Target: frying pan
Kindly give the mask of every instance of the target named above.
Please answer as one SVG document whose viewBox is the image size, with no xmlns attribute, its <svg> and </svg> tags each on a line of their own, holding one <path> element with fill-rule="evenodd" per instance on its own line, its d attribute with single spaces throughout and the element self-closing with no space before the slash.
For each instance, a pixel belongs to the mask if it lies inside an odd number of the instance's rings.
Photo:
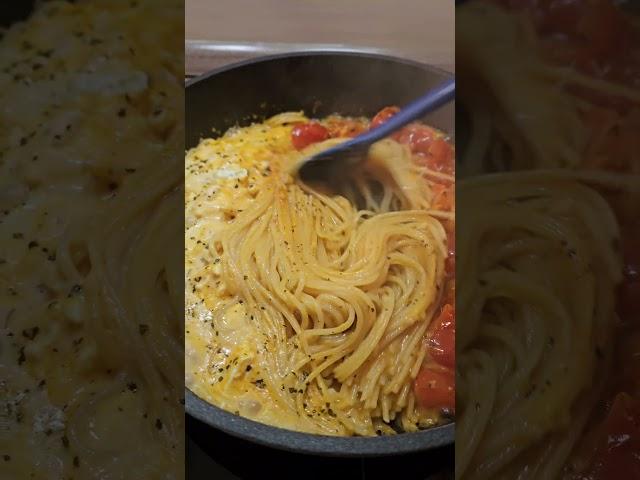
<svg viewBox="0 0 640 480">
<path fill-rule="evenodd" d="M 302 110 L 310 117 L 321 117 L 335 113 L 350 116 L 372 116 L 384 106 L 393 105 L 402 106 L 452 75 L 424 64 L 392 57 L 370 54 L 335 52 L 313 52 L 269 56 L 238 63 L 215 70 L 187 82 L 185 96 L 185 145 L 187 149 L 196 146 L 200 139 L 220 135 L 232 126 L 242 126 L 263 120 L 278 113 Z M 267 446 L 302 453 L 332 456 L 377 456 L 402 454 L 430 449 L 453 443 L 455 427 L 453 423 L 418 432 L 376 437 L 335 437 L 302 433 L 269 426 L 232 414 L 205 401 L 186 388 L 185 405 L 188 414 L 213 427 L 235 436 Z M 429 115 L 424 121 L 454 136 L 454 105 L 450 104 Z"/>
<path fill-rule="evenodd" d="M 0 10 L 0 27 L 8 27 L 15 23 L 26 19 L 33 11 L 35 0 L 22 0 L 18 2 L 3 2 L 2 8 Z"/>
</svg>

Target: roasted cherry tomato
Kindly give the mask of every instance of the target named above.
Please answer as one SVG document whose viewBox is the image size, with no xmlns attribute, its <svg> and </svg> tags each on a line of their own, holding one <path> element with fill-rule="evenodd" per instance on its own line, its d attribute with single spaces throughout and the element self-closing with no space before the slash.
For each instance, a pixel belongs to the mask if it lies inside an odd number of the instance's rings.
<svg viewBox="0 0 640 480">
<path fill-rule="evenodd" d="M 324 140 L 329 138 L 329 131 L 323 126 L 316 122 L 311 122 L 307 123 L 302 123 L 297 125 L 293 128 L 291 136 L 293 145 L 297 150 L 301 150 L 310 145 Z"/>
<path fill-rule="evenodd" d="M 618 312 L 624 324 L 631 324 L 640 325 L 640 281 L 636 281 L 623 284 L 620 288 L 619 303 Z"/>
<path fill-rule="evenodd" d="M 409 146 L 413 153 L 427 153 L 432 141 L 436 137 L 436 132 L 431 128 L 425 125 L 416 123 L 406 126 L 393 136 L 398 142 Z"/>
<path fill-rule="evenodd" d="M 429 352 L 432 359 L 438 363 L 451 369 L 455 368 L 455 309 L 452 304 L 448 304 L 443 307 L 438 319 L 436 319 L 435 328 L 429 340 Z"/>
<path fill-rule="evenodd" d="M 622 236 L 622 251 L 625 265 L 624 269 L 626 278 L 631 281 L 640 281 L 640 225 L 623 229 Z"/>
<path fill-rule="evenodd" d="M 454 162 L 453 147 L 448 142 L 441 138 L 438 138 L 431 141 L 431 143 L 426 148 L 426 152 L 418 151 L 415 153 L 422 153 L 424 157 L 424 163 L 429 169 L 449 174 L 452 174 L 454 169 Z"/>
<path fill-rule="evenodd" d="M 455 409 L 455 390 L 454 386 L 455 382 L 454 375 L 452 371 L 445 369 L 440 369 L 425 365 L 420 371 L 414 383 L 414 390 L 418 404 L 424 408 L 440 408 Z"/>
<path fill-rule="evenodd" d="M 383 124 L 400 111 L 398 107 L 394 106 L 390 106 L 384 108 L 374 116 L 370 124 L 370 128 L 375 128 Z"/>
<path fill-rule="evenodd" d="M 452 276 L 455 275 L 455 256 L 456 252 L 455 245 L 455 228 L 447 231 L 447 236 L 448 256 L 445 265 L 447 274 Z"/>
<path fill-rule="evenodd" d="M 449 174 L 452 174 L 454 170 L 454 158 L 453 147 L 445 140 L 432 128 L 428 126 L 420 124 L 411 124 L 401 130 L 393 136 L 398 142 L 409 146 L 412 153 L 417 155 L 419 163 L 423 164 L 432 170 Z"/>
<path fill-rule="evenodd" d="M 624 281 L 620 289 L 619 304 L 619 313 L 624 324 L 630 324 L 635 323 L 640 326 L 640 227 L 636 226 L 623 229 L 623 238 L 622 251 L 624 259 L 624 270 L 625 276 Z"/>
<path fill-rule="evenodd" d="M 442 210 L 451 211 L 453 208 L 454 198 L 455 200 L 453 185 L 449 184 L 436 183 L 432 186 L 433 200 L 431 205 L 433 209 L 438 210 Z"/>
<path fill-rule="evenodd" d="M 595 480 L 610 480 L 640 478 L 640 400 L 634 399 L 625 393 L 617 395 L 608 416 L 603 425 L 601 441 L 594 459 L 592 470 L 587 478 Z"/>
</svg>

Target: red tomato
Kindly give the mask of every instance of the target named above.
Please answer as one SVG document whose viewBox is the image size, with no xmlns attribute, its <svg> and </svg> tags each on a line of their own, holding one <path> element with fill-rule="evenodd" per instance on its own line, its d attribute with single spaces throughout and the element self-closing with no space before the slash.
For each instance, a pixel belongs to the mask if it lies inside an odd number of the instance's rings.
<svg viewBox="0 0 640 480">
<path fill-rule="evenodd" d="M 394 138 L 400 143 L 408 145 L 413 153 L 423 153 L 427 154 L 432 141 L 435 136 L 434 130 L 426 125 L 414 123 L 407 126 L 394 135 Z"/>
<path fill-rule="evenodd" d="M 429 341 L 429 352 L 432 359 L 441 365 L 451 368 L 455 368 L 455 306 L 448 304 L 443 307 L 438 319 L 436 319 L 435 328 Z"/>
<path fill-rule="evenodd" d="M 632 282 L 623 284 L 620 289 L 619 302 L 619 314 L 622 320 L 626 324 L 633 324 L 640 325 L 640 281 Z"/>
<path fill-rule="evenodd" d="M 454 196 L 453 185 L 448 185 L 437 183 L 432 186 L 433 197 L 432 208 L 438 210 L 442 210 L 449 211 L 453 209 Z"/>
<path fill-rule="evenodd" d="M 623 240 L 622 249 L 625 265 L 625 273 L 628 279 L 632 281 L 640 281 L 640 226 L 635 226 L 637 227 L 624 228 L 622 236 Z"/>
<path fill-rule="evenodd" d="M 449 275 L 455 275 L 455 229 L 454 229 L 447 232 L 448 256 L 446 263 L 446 273 Z"/>
<path fill-rule="evenodd" d="M 370 128 L 375 128 L 383 124 L 400 111 L 398 107 L 394 106 L 390 106 L 384 108 L 374 116 L 370 124 Z"/>
<path fill-rule="evenodd" d="M 425 165 L 432 170 L 449 174 L 452 174 L 454 170 L 454 158 L 453 147 L 445 140 L 439 137 L 436 131 L 430 127 L 422 124 L 411 124 L 393 136 L 399 143 L 408 145 L 412 153 L 416 154 L 420 157 L 419 162 Z"/>
<path fill-rule="evenodd" d="M 453 147 L 448 142 L 441 138 L 437 138 L 430 143 L 425 154 L 425 164 L 429 169 L 449 174 L 452 174 L 454 169 L 454 162 Z"/>
<path fill-rule="evenodd" d="M 616 398 L 609 414 L 603 426 L 603 436 L 591 475 L 586 478 L 597 480 L 640 479 L 640 400 L 631 398 L 628 394 L 619 394 Z"/>
<path fill-rule="evenodd" d="M 309 145 L 325 140 L 329 137 L 329 132 L 325 127 L 316 122 L 297 124 L 293 129 L 291 136 L 293 145 L 297 150 L 301 150 Z"/>
<path fill-rule="evenodd" d="M 635 323 L 640 326 L 640 227 L 623 228 L 622 232 L 623 243 L 622 248 L 624 261 L 625 281 L 620 289 L 619 302 L 619 313 L 624 323 Z"/>
<path fill-rule="evenodd" d="M 419 405 L 424 408 L 442 408 L 455 409 L 455 391 L 454 386 L 455 382 L 453 372 L 449 370 L 441 370 L 427 366 L 423 366 L 418 375 L 414 383 L 414 391 Z"/>
</svg>

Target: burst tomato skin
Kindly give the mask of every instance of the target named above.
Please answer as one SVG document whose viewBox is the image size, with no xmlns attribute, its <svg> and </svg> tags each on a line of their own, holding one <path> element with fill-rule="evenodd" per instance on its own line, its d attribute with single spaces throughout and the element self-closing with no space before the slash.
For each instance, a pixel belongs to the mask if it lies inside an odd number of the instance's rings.
<svg viewBox="0 0 640 480">
<path fill-rule="evenodd" d="M 443 308 L 436 322 L 436 326 L 430 339 L 429 344 L 429 354 L 434 361 L 441 365 L 451 369 L 455 369 L 455 310 L 454 306 L 450 304 L 446 304 Z"/>
<path fill-rule="evenodd" d="M 420 152 L 424 158 L 424 163 L 429 169 L 448 174 L 452 174 L 454 169 L 454 158 L 453 147 L 448 142 L 441 138 L 437 138 L 430 143 L 425 152 Z"/>
<path fill-rule="evenodd" d="M 602 426 L 602 438 L 594 457 L 594 463 L 591 471 L 585 479 L 594 480 L 611 480 L 640 478 L 640 401 L 626 394 L 622 393 L 616 396 L 608 416 Z"/>
<path fill-rule="evenodd" d="M 453 372 L 447 369 L 440 369 L 427 366 L 423 366 L 418 375 L 414 383 L 414 390 L 418 404 L 424 408 L 444 408 L 453 410 L 455 407 L 455 391 L 454 384 L 455 382 Z"/>
<path fill-rule="evenodd" d="M 414 383 L 414 390 L 419 405 L 424 408 L 439 408 L 455 410 L 455 378 L 454 374 L 455 364 L 455 308 L 451 303 L 447 303 L 443 307 L 439 316 L 435 321 L 435 326 L 428 341 L 428 355 L 430 360 L 436 363 L 424 363 Z"/>
<path fill-rule="evenodd" d="M 376 128 L 383 124 L 400 111 L 399 107 L 393 106 L 389 106 L 384 108 L 374 116 L 370 124 L 370 128 Z"/>
<path fill-rule="evenodd" d="M 300 123 L 293 128 L 291 135 L 293 145 L 297 150 L 301 150 L 310 145 L 325 140 L 329 137 L 329 131 L 323 126 L 316 122 L 309 122 L 307 123 Z"/>
</svg>

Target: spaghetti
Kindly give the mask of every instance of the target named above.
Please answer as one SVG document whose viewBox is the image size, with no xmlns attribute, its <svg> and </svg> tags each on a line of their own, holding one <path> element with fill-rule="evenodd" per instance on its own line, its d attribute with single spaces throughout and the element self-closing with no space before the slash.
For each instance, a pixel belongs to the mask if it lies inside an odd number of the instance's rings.
<svg viewBox="0 0 640 480">
<path fill-rule="evenodd" d="M 132 475 L 152 479 L 179 479 L 184 477 L 184 452 L 182 286 L 182 169 L 183 131 L 181 125 L 183 78 L 182 51 L 183 31 L 181 2 L 140 1 L 42 2 L 29 19 L 6 30 L 0 43 L 1 84 L 0 141 L 2 151 L 0 201 L 3 214 L 0 238 L 0 329 L 3 341 L 0 351 L 0 442 L 2 478 L 97 478 L 124 479 Z"/>
<path fill-rule="evenodd" d="M 344 186 L 308 185 L 286 173 L 305 155 L 334 143 L 329 130 L 339 137 L 367 128 L 367 120 L 330 117 L 318 124 L 297 113 L 284 113 L 259 124 L 232 130 L 217 140 L 204 140 L 186 156 L 186 211 L 187 385 L 200 396 L 225 409 L 270 424 L 307 432 L 335 435 L 370 435 L 415 430 L 443 423 L 442 410 L 453 413 L 453 376 L 447 385 L 434 385 L 452 398 L 438 399 L 413 384 L 430 369 L 446 379 L 450 369 L 434 360 L 426 344 L 436 330 L 447 282 L 447 231 L 452 232 L 453 206 L 442 201 L 442 186 L 452 187 L 453 176 L 424 166 L 427 157 L 413 154 L 408 146 L 391 139 L 375 144 L 363 169 L 350 173 Z M 425 126 L 414 126 L 437 142 L 443 135 Z M 450 146 L 445 163 L 453 160 Z"/>
<path fill-rule="evenodd" d="M 609 2 L 505 2 L 472 2 L 458 11 L 459 98 L 467 109 L 469 133 L 459 169 L 466 178 L 459 184 L 459 202 L 468 214 L 459 225 L 463 240 L 459 250 L 459 275 L 465 278 L 457 297 L 463 327 L 458 331 L 456 479 L 631 478 L 639 467 L 632 452 L 638 441 L 639 411 L 630 398 L 639 393 L 629 363 L 639 345 L 632 335 L 621 356 L 617 330 L 621 313 L 625 325 L 638 315 L 638 307 L 620 303 L 618 288 L 633 288 L 633 280 L 625 272 L 633 258 L 624 246 L 633 235 L 633 222 L 637 222 L 640 177 L 628 174 L 638 172 L 631 141 L 639 97 L 632 79 L 639 63 L 618 61 L 625 53 L 595 30 L 620 22 L 611 35 L 627 35 L 629 24 Z M 595 419 L 608 415 L 612 385 L 615 405 L 603 427 L 592 428 Z M 612 448 L 602 431 L 615 432 L 625 440 Z M 609 375 L 614 364 L 624 380 L 612 382 Z M 594 71 L 595 57 L 608 67 Z"/>
</svg>

